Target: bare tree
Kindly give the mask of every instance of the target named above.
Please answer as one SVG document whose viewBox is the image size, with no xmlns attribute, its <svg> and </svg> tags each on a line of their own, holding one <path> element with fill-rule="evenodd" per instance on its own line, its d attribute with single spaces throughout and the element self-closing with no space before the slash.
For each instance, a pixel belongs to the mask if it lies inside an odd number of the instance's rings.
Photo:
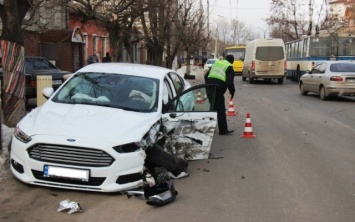
<svg viewBox="0 0 355 222">
<path fill-rule="evenodd" d="M 14 127 L 17 123 L 25 114 L 25 86 L 24 63 L 24 41 L 22 25 L 23 20 L 29 10 L 30 10 L 34 0 L 4 0 L 0 6 L 0 16 L 3 28 L 0 38 L 0 48 L 2 56 L 3 81 L 2 96 L 4 120 L 5 124 L 10 127 Z"/>
<path fill-rule="evenodd" d="M 271 9 L 272 15 L 267 18 L 266 19 L 271 31 L 271 36 L 280 38 L 284 39 L 285 42 L 297 39 L 304 35 L 309 35 L 313 34 L 318 30 L 328 30 L 332 29 L 334 31 L 343 28 L 345 23 L 341 16 L 335 14 L 331 14 L 327 9 L 326 5 L 328 1 L 323 1 L 319 9 L 316 14 L 313 14 L 314 8 L 315 6 L 311 4 L 312 2 L 311 0 L 309 5 L 308 11 L 307 9 L 308 15 L 305 11 L 304 0 L 272 0 L 271 5 Z M 317 22 L 313 24 L 313 17 L 315 17 Z M 325 12 L 326 12 L 324 18 L 320 15 Z"/>
<path fill-rule="evenodd" d="M 75 0 L 69 2 L 68 6 L 70 12 L 78 16 L 83 24 L 90 20 L 95 21 L 99 24 L 104 25 L 106 29 L 109 34 L 110 43 L 110 47 L 112 52 L 112 61 L 119 61 L 120 59 L 119 55 L 121 51 L 119 43 L 123 40 L 125 40 L 120 37 L 125 37 L 122 32 L 127 33 L 127 29 L 131 29 L 134 21 L 138 16 L 136 9 L 134 9 L 136 0 L 123 0 L 119 1 L 107 0 L 98 1 L 86 0 Z"/>
<path fill-rule="evenodd" d="M 164 49 L 166 43 L 169 35 L 169 31 L 174 19 L 170 12 L 172 6 L 173 0 L 139 0 L 138 2 L 140 11 L 147 11 L 147 13 L 140 14 L 140 18 L 144 35 L 144 41 L 148 50 L 152 52 L 153 58 L 153 64 L 158 66 L 162 66 L 163 57 Z M 165 7 L 168 5 L 170 7 Z"/>
<path fill-rule="evenodd" d="M 207 36 L 205 36 L 206 30 L 206 18 L 204 14 L 203 10 L 201 10 L 200 6 L 194 5 L 194 0 L 185 0 L 185 9 L 181 11 L 181 13 L 185 19 L 185 23 L 183 25 L 179 30 L 179 38 L 188 58 L 189 60 L 191 54 L 198 54 L 199 50 L 203 47 L 207 45 Z M 188 61 L 187 65 L 187 69 L 186 73 L 190 75 L 190 62 Z"/>
<path fill-rule="evenodd" d="M 285 42 L 290 40 L 299 39 L 302 35 L 307 34 L 308 22 L 309 21 L 305 21 L 305 16 L 304 11 L 301 10 L 301 5 L 305 1 L 297 0 L 292 1 L 290 0 L 272 0 L 271 5 L 271 9 L 272 15 L 266 19 L 268 25 L 269 25 L 271 32 L 271 36 L 284 39 Z"/>
<path fill-rule="evenodd" d="M 230 34 L 230 25 L 227 21 L 223 20 L 220 20 L 217 25 L 218 27 L 217 26 L 218 34 L 219 38 L 225 43 L 227 42 L 229 34 Z"/>
<path fill-rule="evenodd" d="M 259 37 L 257 33 L 255 33 L 251 27 L 247 26 L 245 22 L 233 19 L 231 22 L 230 27 L 230 40 L 226 43 L 229 45 L 245 44 L 249 41 L 255 39 Z"/>
</svg>

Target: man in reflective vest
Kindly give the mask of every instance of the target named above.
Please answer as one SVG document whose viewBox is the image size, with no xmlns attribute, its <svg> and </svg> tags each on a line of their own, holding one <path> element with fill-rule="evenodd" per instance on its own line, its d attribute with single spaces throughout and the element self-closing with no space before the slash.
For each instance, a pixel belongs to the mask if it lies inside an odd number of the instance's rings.
<svg viewBox="0 0 355 222">
<path fill-rule="evenodd" d="M 228 130 L 226 115 L 225 101 L 224 94 L 228 88 L 231 95 L 231 100 L 234 96 L 235 91 L 234 82 L 234 72 L 233 68 L 234 56 L 232 55 L 227 55 L 226 60 L 218 60 L 212 65 L 210 69 L 206 74 L 205 79 L 207 84 L 214 84 L 218 85 L 216 90 L 214 108 L 217 112 L 218 125 L 219 131 L 219 135 L 226 135 L 234 132 L 234 130 Z"/>
</svg>

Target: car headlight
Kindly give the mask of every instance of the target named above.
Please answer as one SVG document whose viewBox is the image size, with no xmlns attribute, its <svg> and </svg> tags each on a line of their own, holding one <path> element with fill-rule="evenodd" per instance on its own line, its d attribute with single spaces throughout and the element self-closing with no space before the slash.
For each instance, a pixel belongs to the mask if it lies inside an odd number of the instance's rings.
<svg viewBox="0 0 355 222">
<path fill-rule="evenodd" d="M 127 144 L 113 147 L 114 150 L 119 153 L 129 153 L 137 151 L 137 150 L 141 148 L 140 147 L 133 143 L 129 143 L 131 144 Z"/>
<path fill-rule="evenodd" d="M 19 140 L 25 143 L 27 143 L 31 141 L 32 139 L 31 137 L 26 134 L 17 126 L 15 129 L 14 136 Z"/>
</svg>

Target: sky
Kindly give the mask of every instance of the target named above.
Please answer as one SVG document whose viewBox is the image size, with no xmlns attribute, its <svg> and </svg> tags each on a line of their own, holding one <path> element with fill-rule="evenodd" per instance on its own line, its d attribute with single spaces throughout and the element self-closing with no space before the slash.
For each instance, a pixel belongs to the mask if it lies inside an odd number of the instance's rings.
<svg viewBox="0 0 355 222">
<path fill-rule="evenodd" d="M 225 19 L 230 21 L 232 19 L 236 19 L 241 20 L 252 26 L 256 28 L 262 28 L 266 26 L 266 22 L 261 19 L 270 16 L 270 0 L 209 0 L 210 7 L 210 21 L 215 20 L 221 19 Z M 203 0 L 207 4 L 207 0 Z"/>
<path fill-rule="evenodd" d="M 262 19 L 269 17 L 271 14 L 270 10 L 271 0 L 202 0 L 205 9 L 207 10 L 207 2 L 209 2 L 210 7 L 210 24 L 219 20 L 224 19 L 230 20 L 237 19 L 244 22 L 248 25 L 254 29 L 256 29 L 258 33 L 263 34 L 268 31 L 268 24 Z M 317 14 L 320 10 L 320 6 L 323 0 L 311 0 L 313 5 L 315 6 L 313 13 L 313 20 L 316 20 Z M 304 2 L 303 6 L 308 17 L 308 10 L 309 0 L 301 0 L 301 2 Z"/>
</svg>

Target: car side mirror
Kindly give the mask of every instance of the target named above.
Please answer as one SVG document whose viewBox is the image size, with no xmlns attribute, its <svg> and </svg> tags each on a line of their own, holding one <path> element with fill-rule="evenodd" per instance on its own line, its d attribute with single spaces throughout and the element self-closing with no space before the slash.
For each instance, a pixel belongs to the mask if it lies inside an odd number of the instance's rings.
<svg viewBox="0 0 355 222">
<path fill-rule="evenodd" d="M 42 91 L 43 96 L 47 99 L 49 99 L 53 94 L 54 93 L 54 89 L 51 87 L 46 87 L 48 88 L 44 88 Z"/>
</svg>

